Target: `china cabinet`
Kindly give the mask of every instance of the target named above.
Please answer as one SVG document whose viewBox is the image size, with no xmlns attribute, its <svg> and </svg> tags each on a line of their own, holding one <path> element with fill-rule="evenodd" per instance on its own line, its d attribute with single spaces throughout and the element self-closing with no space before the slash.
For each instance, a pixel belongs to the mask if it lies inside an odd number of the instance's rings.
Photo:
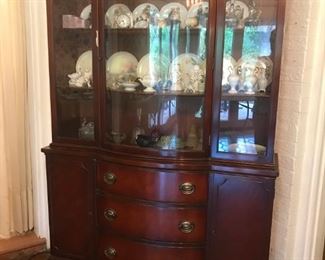
<svg viewBox="0 0 325 260">
<path fill-rule="evenodd" d="M 51 254 L 75 259 L 208 260 L 260 260 L 268 258 L 275 180 L 278 175 L 277 160 L 273 150 L 282 43 L 284 0 L 170 0 L 47 0 L 53 142 L 42 150 L 46 155 L 51 242 Z"/>
</svg>

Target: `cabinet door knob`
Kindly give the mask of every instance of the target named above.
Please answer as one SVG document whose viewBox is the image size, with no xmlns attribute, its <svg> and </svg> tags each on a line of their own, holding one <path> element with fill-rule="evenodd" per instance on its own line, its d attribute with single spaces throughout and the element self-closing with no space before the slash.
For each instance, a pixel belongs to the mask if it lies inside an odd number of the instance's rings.
<svg viewBox="0 0 325 260">
<path fill-rule="evenodd" d="M 184 183 L 180 185 L 179 186 L 179 190 L 185 195 L 189 195 L 195 192 L 195 185 L 189 182 L 185 182 L 187 183 Z"/>
<path fill-rule="evenodd" d="M 106 209 L 104 213 L 105 218 L 109 221 L 110 221 L 110 222 L 115 220 L 117 218 L 117 214 L 115 210 L 113 209 Z"/>
<path fill-rule="evenodd" d="M 109 259 L 114 259 L 117 254 L 116 248 L 115 250 L 113 247 L 110 247 L 104 251 L 105 256 Z"/>
<path fill-rule="evenodd" d="M 180 223 L 178 227 L 180 231 L 186 234 L 193 232 L 195 225 L 195 224 L 189 221 L 184 221 Z"/>
<path fill-rule="evenodd" d="M 104 174 L 104 180 L 108 185 L 112 185 L 115 184 L 115 183 L 117 179 L 115 174 L 111 172 L 108 172 Z"/>
</svg>

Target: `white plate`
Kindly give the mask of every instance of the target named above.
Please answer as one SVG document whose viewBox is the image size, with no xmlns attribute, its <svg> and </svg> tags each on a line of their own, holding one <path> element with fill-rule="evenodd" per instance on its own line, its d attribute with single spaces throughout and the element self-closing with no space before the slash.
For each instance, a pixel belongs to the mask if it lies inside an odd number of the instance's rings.
<svg viewBox="0 0 325 260">
<path fill-rule="evenodd" d="M 160 60 L 154 59 L 153 57 L 150 61 L 150 54 L 146 54 L 146 55 L 142 57 L 138 64 L 137 69 L 137 76 L 143 79 L 144 78 L 148 79 L 149 78 L 154 81 L 158 81 L 164 72 L 167 74 L 169 67 L 169 61 L 167 58 L 163 58 L 163 56 L 161 56 Z"/>
<path fill-rule="evenodd" d="M 155 14 L 158 13 L 159 13 L 159 9 L 154 5 L 150 3 L 145 3 L 141 4 L 134 9 L 133 14 L 134 27 L 137 28 L 146 28 L 148 27 L 148 23 L 150 16 Z M 148 11 L 146 10 L 147 8 L 148 10 Z M 148 12 L 149 10 L 149 14 Z"/>
<path fill-rule="evenodd" d="M 122 4 L 113 4 L 107 11 L 105 15 L 105 25 L 110 27 L 111 28 L 121 28 L 132 27 L 133 23 L 132 17 L 132 13 L 128 7 L 126 5 Z M 127 20 L 125 19 L 130 19 L 129 24 L 127 24 Z M 119 25 L 119 21 L 121 22 Z"/>
<path fill-rule="evenodd" d="M 124 74 L 135 74 L 137 68 L 138 62 L 135 56 L 128 52 L 121 51 L 114 54 L 108 59 L 106 65 L 106 69 L 108 73 L 117 75 Z"/>
<path fill-rule="evenodd" d="M 238 143 L 233 143 L 228 146 L 228 151 L 230 152 L 246 154 L 257 154 L 264 155 L 266 150 L 266 147 L 261 145 L 256 144 L 242 143 L 236 144 Z"/>
<path fill-rule="evenodd" d="M 209 8 L 209 3 L 207 2 L 199 2 L 201 3 L 197 3 L 193 5 L 192 5 L 188 12 L 187 17 L 188 18 L 192 17 L 196 17 L 198 13 L 199 8 L 202 8 L 202 10 L 206 10 L 204 9 Z"/>
<path fill-rule="evenodd" d="M 87 20 L 91 18 L 91 12 L 92 8 L 91 4 L 90 4 L 86 6 L 82 11 L 80 15 L 80 19 L 81 18 L 85 20 Z"/>
<path fill-rule="evenodd" d="M 238 0 L 235 0 L 234 2 L 234 6 L 236 10 L 236 7 L 241 9 L 242 11 L 243 9 L 243 16 L 241 20 L 245 20 L 249 15 L 249 9 L 246 3 L 243 2 Z M 227 1 L 226 4 L 226 13 L 228 13 L 231 5 L 231 1 Z"/>
<path fill-rule="evenodd" d="M 92 51 L 90 50 L 87 51 L 81 54 L 76 63 L 76 72 L 87 73 L 92 72 Z"/>
<path fill-rule="evenodd" d="M 164 5 L 161 9 L 160 14 L 160 15 L 165 18 L 168 18 L 170 14 L 173 9 L 179 8 L 180 17 L 181 23 L 181 28 L 185 28 L 186 24 L 187 10 L 185 6 L 179 3 L 175 2 Z"/>
<path fill-rule="evenodd" d="M 177 75 L 175 73 L 177 70 L 178 64 L 181 73 L 182 81 L 184 86 L 188 86 L 190 85 L 190 81 L 191 73 L 193 72 L 194 68 L 195 65 L 199 65 L 203 70 L 204 68 L 204 61 L 198 56 L 194 54 L 190 53 L 185 53 L 187 54 L 182 54 L 176 57 L 172 62 L 169 68 L 169 76 L 173 83 L 175 83 Z"/>
<path fill-rule="evenodd" d="M 224 86 L 228 85 L 228 78 L 231 73 L 236 67 L 236 63 L 237 63 L 235 59 L 230 55 L 225 54 L 223 60 L 223 71 L 222 82 L 222 86 Z"/>
</svg>

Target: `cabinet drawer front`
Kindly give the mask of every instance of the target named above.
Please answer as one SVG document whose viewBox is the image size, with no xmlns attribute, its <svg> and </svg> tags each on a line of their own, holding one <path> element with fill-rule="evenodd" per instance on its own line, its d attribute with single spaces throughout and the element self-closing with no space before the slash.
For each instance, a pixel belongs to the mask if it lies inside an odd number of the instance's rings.
<svg viewBox="0 0 325 260">
<path fill-rule="evenodd" d="M 100 163 L 98 168 L 97 177 L 97 185 L 101 190 L 117 194 L 143 199 L 156 201 L 167 202 L 194 203 L 206 203 L 207 199 L 208 181 L 208 174 L 202 174 L 178 172 L 169 172 L 156 170 L 150 170 L 141 168 L 104 163 Z"/>
<path fill-rule="evenodd" d="M 114 236 L 108 235 L 110 236 L 103 236 L 99 238 L 98 259 L 108 260 L 106 259 L 128 260 L 132 259 L 133 260 L 204 260 L 204 255 L 205 255 L 203 247 L 188 247 L 168 246 L 164 246 L 139 242 L 123 239 Z"/>
<path fill-rule="evenodd" d="M 185 208 L 175 207 L 168 205 L 160 204 L 156 206 L 150 204 L 140 203 L 129 200 L 119 199 L 109 196 L 98 198 L 98 220 L 100 227 L 109 229 L 123 235 L 160 241 L 183 242 L 204 242 L 205 238 L 206 212 L 206 207 L 192 208 Z"/>
</svg>

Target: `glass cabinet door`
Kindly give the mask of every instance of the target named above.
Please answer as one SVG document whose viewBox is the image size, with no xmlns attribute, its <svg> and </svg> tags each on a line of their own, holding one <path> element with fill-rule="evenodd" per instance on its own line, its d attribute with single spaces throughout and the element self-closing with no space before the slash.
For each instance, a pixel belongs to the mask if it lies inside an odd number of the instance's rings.
<svg viewBox="0 0 325 260">
<path fill-rule="evenodd" d="M 235 156 L 245 155 L 255 158 L 265 157 L 269 148 L 273 151 L 273 143 L 270 139 L 273 131 L 271 124 L 271 113 L 274 108 L 272 98 L 272 94 L 278 88 L 277 83 L 273 83 L 274 59 L 274 49 L 276 30 L 277 8 L 278 0 L 230 0 L 226 2 L 225 10 L 224 46 L 223 55 L 222 78 L 219 86 L 216 86 L 220 100 L 214 105 L 214 112 L 219 112 L 218 121 L 218 125 L 214 125 L 214 139 L 212 145 L 212 151 L 217 157 L 228 158 Z"/>
<path fill-rule="evenodd" d="M 180 0 L 173 2 L 166 0 L 150 0 L 146 2 L 139 0 L 134 1 L 128 0 L 104 0 L 105 23 L 106 89 L 105 125 L 105 142 L 113 145 L 125 146 L 160 151 L 164 150 L 169 151 L 195 152 L 203 150 L 203 121 L 205 90 L 207 47 L 207 25 L 209 5 L 207 1 L 198 1 Z"/>
<path fill-rule="evenodd" d="M 51 78 L 56 100 L 55 115 L 56 121 L 54 124 L 54 138 L 66 138 L 87 141 L 94 141 L 94 87 L 92 75 L 92 67 L 93 63 L 92 54 L 92 9 L 91 0 L 52 0 L 51 10 L 52 20 L 52 54 L 51 59 L 52 65 Z"/>
</svg>

